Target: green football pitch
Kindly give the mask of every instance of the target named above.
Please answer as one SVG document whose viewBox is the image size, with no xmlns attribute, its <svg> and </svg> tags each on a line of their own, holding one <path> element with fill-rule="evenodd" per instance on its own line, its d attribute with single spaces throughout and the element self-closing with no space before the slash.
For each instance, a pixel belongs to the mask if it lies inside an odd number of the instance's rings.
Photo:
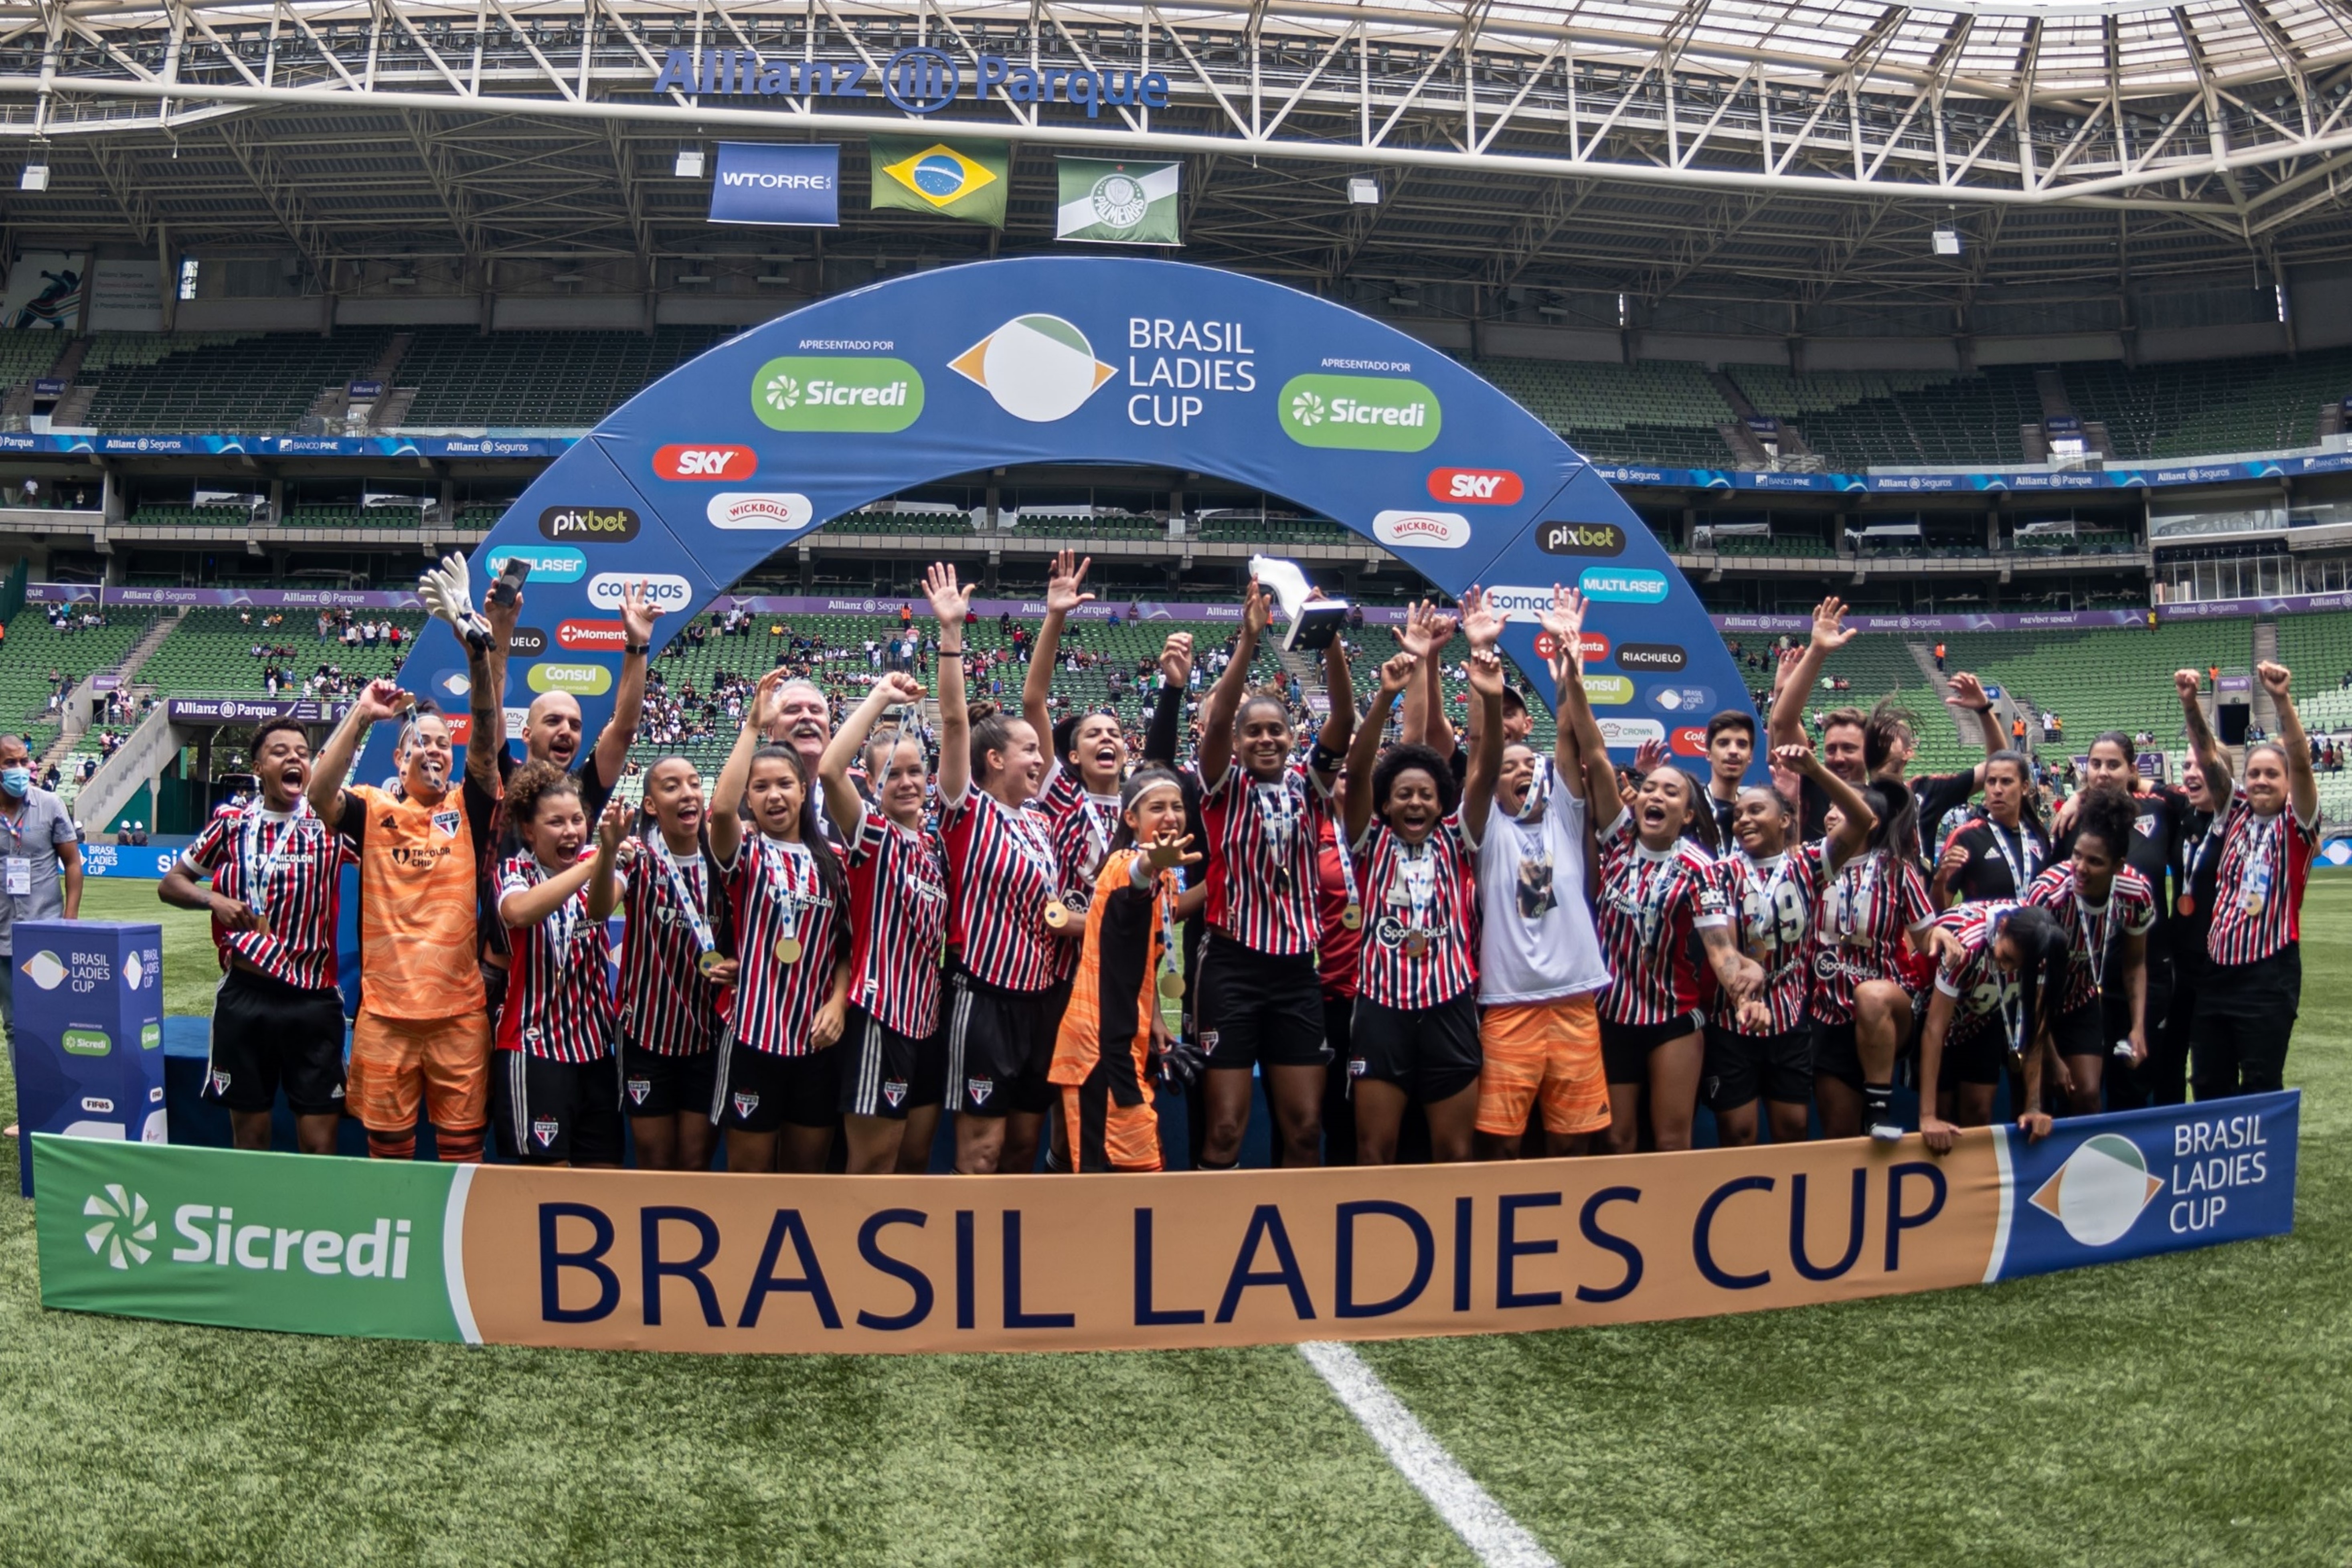
<svg viewBox="0 0 2352 1568">
<path fill-rule="evenodd" d="M 1479 1562 L 1297 1351 L 860 1359 L 630 1355 L 308 1339 L 46 1312 L 38 1306 L 32 1214 L 9 1184 L 0 1219 L 0 1563 L 662 1564 L 723 1562 L 1330 1564 Z M 1479 1487 L 1558 1563 L 2345 1564 L 2352 1552 L 2352 876 L 2319 880 L 2306 908 L 2306 994 L 2288 1077 L 2306 1090 L 2297 1227 L 2292 1237 L 1979 1289 L 1703 1321 L 1361 1346 L 1362 1360 Z M 210 962 L 193 916 L 166 935 L 173 1010 L 203 1010 Z M 152 885 L 94 883 L 88 914 L 153 918 Z"/>
</svg>

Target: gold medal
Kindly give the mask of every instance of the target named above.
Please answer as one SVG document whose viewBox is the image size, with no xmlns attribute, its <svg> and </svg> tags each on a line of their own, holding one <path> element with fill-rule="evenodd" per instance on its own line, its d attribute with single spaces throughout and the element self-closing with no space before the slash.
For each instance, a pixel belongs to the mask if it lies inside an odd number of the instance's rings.
<svg viewBox="0 0 2352 1568">
<path fill-rule="evenodd" d="M 1185 993 L 1185 981 L 1181 975 L 1172 971 L 1161 973 L 1158 982 L 1158 990 L 1162 996 L 1171 1000 L 1180 999 Z"/>
<path fill-rule="evenodd" d="M 1360 930 L 1363 922 L 1363 911 L 1360 904 L 1352 902 L 1343 908 L 1340 917 L 1340 922 L 1343 928 L 1351 931 Z"/>
<path fill-rule="evenodd" d="M 1057 898 L 1049 897 L 1044 904 L 1043 918 L 1046 926 L 1056 931 L 1066 930 L 1071 921 L 1070 910 Z"/>
<path fill-rule="evenodd" d="M 714 949 L 702 952 L 698 955 L 697 965 L 699 973 L 708 979 L 726 962 L 725 956 Z"/>
<path fill-rule="evenodd" d="M 2266 900 L 2263 894 L 2249 890 L 2243 897 L 2242 906 L 2244 913 L 2250 916 L 2258 916 L 2265 907 Z"/>
<path fill-rule="evenodd" d="M 797 963 L 801 960 L 803 951 L 803 943 L 796 936 L 786 935 L 778 937 L 773 949 L 776 959 L 781 963 L 788 966 Z"/>
<path fill-rule="evenodd" d="M 2194 897 L 2188 893 L 2183 893 L 2176 900 L 2176 909 L 2179 915 L 2185 918 L 2193 916 L 2197 908 Z"/>
<path fill-rule="evenodd" d="M 1402 943 L 1402 953 L 1408 958 L 1418 959 L 1427 956 L 1430 946 L 1429 937 L 1423 932 L 1416 930 L 1407 933 Z"/>
</svg>

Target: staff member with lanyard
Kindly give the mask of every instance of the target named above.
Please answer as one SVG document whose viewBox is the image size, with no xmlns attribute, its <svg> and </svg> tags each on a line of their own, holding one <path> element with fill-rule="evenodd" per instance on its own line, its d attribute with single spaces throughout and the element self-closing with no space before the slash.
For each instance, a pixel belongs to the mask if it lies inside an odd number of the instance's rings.
<svg viewBox="0 0 2352 1568">
<path fill-rule="evenodd" d="M 13 930 L 17 920 L 78 920 L 84 878 L 78 829 L 58 795 L 33 784 L 28 746 L 20 736 L 0 735 L 0 1031 L 8 1038 L 10 1068 L 14 1075 Z"/>
<path fill-rule="evenodd" d="M 2032 784 L 2030 761 L 2016 752 L 1995 752 L 1983 765 L 1984 816 L 1952 834 L 1937 863 L 1931 891 L 1939 909 L 1956 902 L 2020 901 L 2050 858 L 2048 838 L 2028 810 Z"/>
</svg>

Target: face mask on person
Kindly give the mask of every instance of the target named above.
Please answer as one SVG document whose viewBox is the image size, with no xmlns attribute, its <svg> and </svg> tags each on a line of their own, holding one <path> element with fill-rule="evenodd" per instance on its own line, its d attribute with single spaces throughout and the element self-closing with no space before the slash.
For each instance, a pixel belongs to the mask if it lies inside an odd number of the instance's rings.
<svg viewBox="0 0 2352 1568">
<path fill-rule="evenodd" d="M 31 773 L 28 767 L 21 765 L 0 768 L 0 791 L 5 791 L 8 795 L 22 797 L 31 786 Z"/>
</svg>

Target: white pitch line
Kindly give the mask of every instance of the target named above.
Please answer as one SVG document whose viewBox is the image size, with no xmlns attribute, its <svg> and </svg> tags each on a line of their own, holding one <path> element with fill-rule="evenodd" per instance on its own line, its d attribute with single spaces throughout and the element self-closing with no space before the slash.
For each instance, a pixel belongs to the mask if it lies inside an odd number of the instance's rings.
<svg viewBox="0 0 2352 1568">
<path fill-rule="evenodd" d="M 1309 1341 L 1297 1348 L 1386 1455 L 1393 1466 L 1430 1503 L 1486 1568 L 1559 1568 L 1558 1563 L 1502 1506 L 1475 1481 L 1413 1415 L 1348 1343 Z"/>
</svg>

